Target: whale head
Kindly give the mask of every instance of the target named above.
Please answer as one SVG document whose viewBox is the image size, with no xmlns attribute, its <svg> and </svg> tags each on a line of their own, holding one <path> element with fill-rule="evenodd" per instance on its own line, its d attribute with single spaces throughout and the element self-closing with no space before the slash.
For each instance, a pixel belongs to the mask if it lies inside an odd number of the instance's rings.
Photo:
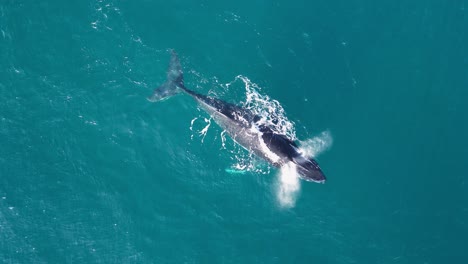
<svg viewBox="0 0 468 264">
<path fill-rule="evenodd" d="M 301 156 L 302 157 L 292 159 L 296 165 L 296 169 L 301 179 L 308 181 L 320 183 L 324 183 L 326 180 L 326 178 L 324 174 L 315 160 L 311 158 L 305 158 Z"/>
</svg>

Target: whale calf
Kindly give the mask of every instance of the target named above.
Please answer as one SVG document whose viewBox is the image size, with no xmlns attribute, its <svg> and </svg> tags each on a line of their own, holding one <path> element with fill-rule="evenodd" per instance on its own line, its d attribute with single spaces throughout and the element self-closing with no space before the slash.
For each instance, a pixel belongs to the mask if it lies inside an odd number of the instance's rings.
<svg viewBox="0 0 468 264">
<path fill-rule="evenodd" d="M 313 158 L 306 157 L 300 152 L 296 143 L 284 135 L 275 133 L 273 129 L 263 122 L 261 117 L 255 114 L 249 110 L 233 104 L 208 96 L 200 94 L 185 87 L 182 68 L 177 54 L 171 49 L 171 57 L 167 74 L 166 82 L 156 88 L 151 96 L 147 98 L 149 101 L 154 102 L 165 100 L 174 95 L 182 92 L 187 94 L 196 100 L 199 104 L 213 119 L 218 125 L 226 131 L 235 142 L 247 150 L 262 158 L 274 166 L 279 168 L 287 164 L 293 163 L 299 176 L 302 180 L 324 183 L 326 178 L 318 164 Z"/>
</svg>

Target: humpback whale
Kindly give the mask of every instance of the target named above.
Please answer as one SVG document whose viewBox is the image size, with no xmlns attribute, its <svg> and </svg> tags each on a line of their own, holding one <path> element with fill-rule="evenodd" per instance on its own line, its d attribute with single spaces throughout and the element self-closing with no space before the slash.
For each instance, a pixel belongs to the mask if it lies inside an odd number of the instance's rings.
<svg viewBox="0 0 468 264">
<path fill-rule="evenodd" d="M 299 176 L 302 180 L 324 183 L 326 179 L 321 169 L 316 161 L 312 158 L 306 157 L 301 153 L 297 144 L 284 135 L 276 133 L 273 129 L 263 122 L 261 122 L 262 118 L 249 110 L 231 103 L 226 102 L 216 98 L 200 94 L 185 87 L 182 68 L 177 54 L 171 49 L 171 57 L 167 74 L 166 82 L 156 88 L 151 96 L 146 99 L 152 102 L 162 101 L 181 92 L 187 94 L 197 101 L 203 110 L 207 112 L 219 126 L 225 130 L 235 142 L 247 150 L 262 158 L 274 166 L 279 168 L 287 164 L 293 163 Z"/>
</svg>

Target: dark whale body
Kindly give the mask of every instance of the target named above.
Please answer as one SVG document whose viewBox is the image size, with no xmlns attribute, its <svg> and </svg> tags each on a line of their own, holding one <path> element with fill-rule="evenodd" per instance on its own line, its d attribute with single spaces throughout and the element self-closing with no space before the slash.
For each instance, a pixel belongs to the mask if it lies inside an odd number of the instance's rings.
<svg viewBox="0 0 468 264">
<path fill-rule="evenodd" d="M 207 113 L 211 115 L 218 125 L 224 129 L 233 139 L 237 143 L 249 151 L 264 159 L 276 167 L 281 167 L 286 164 L 292 162 L 295 166 L 300 178 L 307 181 L 311 181 L 323 183 L 326 179 L 317 162 L 311 158 L 304 157 L 295 143 L 284 135 L 275 133 L 270 127 L 261 122 L 261 117 L 254 114 L 249 110 L 227 102 L 198 93 L 188 89 L 184 85 L 182 69 L 177 54 L 171 50 L 171 57 L 166 82 L 155 90 L 148 100 L 153 102 L 164 100 L 180 92 L 184 92 L 194 98 Z"/>
</svg>

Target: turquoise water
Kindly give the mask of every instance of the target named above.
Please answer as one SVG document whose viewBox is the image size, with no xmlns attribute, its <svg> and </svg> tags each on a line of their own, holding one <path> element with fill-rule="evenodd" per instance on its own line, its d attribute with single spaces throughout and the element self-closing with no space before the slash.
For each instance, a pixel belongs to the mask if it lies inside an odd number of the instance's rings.
<svg viewBox="0 0 468 264">
<path fill-rule="evenodd" d="M 0 262 L 5 263 L 461 263 L 467 263 L 468 207 L 467 163 L 468 107 L 468 4 L 464 1 L 214 1 L 23 1 L 1 0 L 0 8 Z M 145 99 L 164 79 L 169 57 L 168 48 L 174 48 L 181 56 L 187 87 L 235 103 L 245 100 L 247 86 L 235 76 L 249 79 L 258 93 L 279 101 L 300 140 L 316 142 L 325 139 L 326 146 L 317 158 L 328 179 L 326 184 L 300 182 L 286 207 L 281 201 L 281 173 L 249 157 L 228 139 L 223 148 L 220 128 L 212 122 L 205 136 L 199 134 L 210 120 L 190 97 L 181 95 L 161 103 L 150 103 Z M 231 170 L 239 162 L 253 163 L 260 172 Z"/>
</svg>

